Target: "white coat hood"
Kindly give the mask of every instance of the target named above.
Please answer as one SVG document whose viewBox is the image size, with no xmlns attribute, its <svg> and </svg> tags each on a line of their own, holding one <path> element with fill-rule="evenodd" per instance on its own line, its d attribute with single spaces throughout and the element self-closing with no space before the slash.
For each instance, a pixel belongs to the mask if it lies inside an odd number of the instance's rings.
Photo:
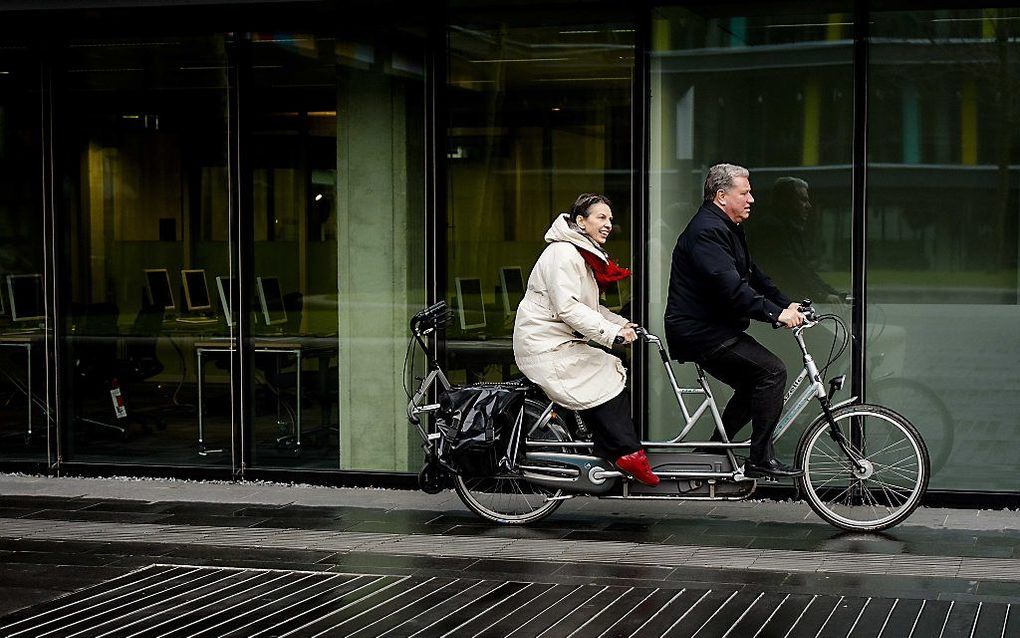
<svg viewBox="0 0 1020 638">
<path fill-rule="evenodd" d="M 575 226 L 569 222 L 567 213 L 557 216 L 543 238 L 548 243 L 560 241 L 570 243 L 597 256 L 603 261 L 608 263 L 608 254 L 592 240 Z"/>
</svg>

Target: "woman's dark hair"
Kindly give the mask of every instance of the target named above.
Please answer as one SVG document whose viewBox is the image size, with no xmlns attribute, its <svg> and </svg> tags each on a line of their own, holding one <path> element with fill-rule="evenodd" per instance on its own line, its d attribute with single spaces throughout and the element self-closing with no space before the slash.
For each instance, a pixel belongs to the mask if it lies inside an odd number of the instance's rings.
<svg viewBox="0 0 1020 638">
<path fill-rule="evenodd" d="M 571 207 L 570 212 L 570 222 L 575 222 L 578 215 L 587 218 L 589 215 L 589 209 L 594 205 L 601 202 L 612 209 L 612 204 L 608 197 L 598 194 L 588 193 L 584 193 L 577 198 Z"/>
</svg>

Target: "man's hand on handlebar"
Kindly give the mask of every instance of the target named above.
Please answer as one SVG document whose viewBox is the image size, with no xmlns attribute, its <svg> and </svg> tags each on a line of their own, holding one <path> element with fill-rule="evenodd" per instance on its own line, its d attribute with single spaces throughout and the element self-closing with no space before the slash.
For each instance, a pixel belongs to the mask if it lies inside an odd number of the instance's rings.
<svg viewBox="0 0 1020 638">
<path fill-rule="evenodd" d="M 803 324 L 804 318 L 800 311 L 800 303 L 794 302 L 781 312 L 777 320 L 778 323 L 787 328 L 794 328 Z"/>
</svg>

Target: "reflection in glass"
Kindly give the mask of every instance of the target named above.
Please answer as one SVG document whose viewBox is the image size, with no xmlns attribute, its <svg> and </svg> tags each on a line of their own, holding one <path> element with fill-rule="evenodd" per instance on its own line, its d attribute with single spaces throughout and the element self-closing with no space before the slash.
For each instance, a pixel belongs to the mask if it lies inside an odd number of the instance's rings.
<svg viewBox="0 0 1020 638">
<path fill-rule="evenodd" d="M 43 231 L 41 117 L 42 110 L 39 57 L 29 47 L 6 42 L 0 49 L 0 459 L 46 461 L 49 437 L 46 385 L 45 328 L 45 308 L 43 296 Z"/>
<path fill-rule="evenodd" d="M 65 188 L 61 209 L 67 223 L 63 259 L 66 264 L 66 384 L 69 405 L 67 455 L 69 460 L 182 465 L 231 465 L 231 407 L 227 397 L 210 396 L 202 402 L 198 370 L 202 342 L 228 334 L 219 306 L 208 291 L 207 276 L 231 274 L 226 236 L 216 232 L 227 225 L 227 42 L 222 36 L 197 37 L 70 41 L 62 53 L 65 70 L 54 79 L 58 92 L 59 169 Z M 204 380 L 229 377 L 228 369 L 210 367 Z"/>
<path fill-rule="evenodd" d="M 1015 441 L 1020 333 L 1020 288 L 1018 284 L 1018 209 L 1017 166 L 1020 162 L 1020 127 L 1016 126 L 1020 91 L 1020 10 L 979 8 L 957 11 L 873 12 L 869 76 L 869 132 L 867 272 L 867 348 L 869 371 L 868 399 L 889 403 L 913 421 L 925 438 L 932 456 L 932 488 L 1016 491 L 1020 485 L 1015 469 L 1020 457 Z"/>
<path fill-rule="evenodd" d="M 448 331 L 446 369 L 457 382 L 506 379 L 517 374 L 511 344 L 514 315 L 533 265 L 545 245 L 543 236 L 556 214 L 567 210 L 581 192 L 605 194 L 614 202 L 614 231 L 606 248 L 624 267 L 630 264 L 631 180 L 631 96 L 634 68 L 634 27 L 628 23 L 540 25 L 499 22 L 493 23 L 458 23 L 449 28 L 447 103 L 449 107 L 447 162 L 447 302 L 463 316 Z M 618 295 L 629 300 L 629 279 Z"/>
<path fill-rule="evenodd" d="M 256 36 L 252 42 L 253 84 L 247 105 L 253 126 L 254 209 L 242 213 L 254 229 L 252 288 L 253 408 L 249 447 L 251 467 L 345 468 L 403 470 L 414 465 L 401 390 L 404 340 L 410 316 L 424 303 L 423 127 L 424 83 L 422 34 L 392 29 L 366 30 L 356 38 L 296 34 Z"/>
<path fill-rule="evenodd" d="M 653 10 L 651 69 L 650 141 L 649 311 L 651 331 L 661 335 L 671 255 L 677 238 L 702 202 L 703 184 L 708 167 L 721 161 L 747 166 L 755 202 L 745 228 L 752 258 L 791 299 L 811 298 L 820 310 L 837 313 L 850 321 L 844 295 L 850 288 L 850 242 L 852 123 L 852 47 L 850 14 L 805 15 L 784 13 L 783 5 L 758 3 L 749 14 L 719 16 L 718 11 L 665 7 Z M 655 440 L 677 435 L 678 409 L 672 392 L 655 360 L 649 362 L 649 437 Z M 783 359 L 792 379 L 802 366 L 799 351 L 789 333 L 752 321 L 751 335 Z M 823 361 L 835 336 L 819 327 L 807 333 L 808 348 Z M 682 387 L 694 387 L 693 365 L 676 368 Z M 786 436 L 777 455 L 789 459 L 797 437 Z M 721 383 L 711 385 L 721 405 L 731 392 Z M 829 368 L 829 377 L 847 371 L 846 358 Z M 706 439 L 711 427 L 707 420 L 693 432 Z"/>
</svg>

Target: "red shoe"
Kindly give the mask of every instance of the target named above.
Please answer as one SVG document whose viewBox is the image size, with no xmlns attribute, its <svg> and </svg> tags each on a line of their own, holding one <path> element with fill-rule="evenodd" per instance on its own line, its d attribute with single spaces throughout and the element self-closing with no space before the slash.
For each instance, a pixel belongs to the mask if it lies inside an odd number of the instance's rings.
<svg viewBox="0 0 1020 638">
<path fill-rule="evenodd" d="M 659 477 L 653 472 L 651 468 L 644 450 L 641 449 L 635 452 L 622 456 L 615 461 L 615 465 L 618 469 L 627 474 L 639 482 L 650 487 L 654 487 L 658 485 L 660 481 Z"/>
</svg>

